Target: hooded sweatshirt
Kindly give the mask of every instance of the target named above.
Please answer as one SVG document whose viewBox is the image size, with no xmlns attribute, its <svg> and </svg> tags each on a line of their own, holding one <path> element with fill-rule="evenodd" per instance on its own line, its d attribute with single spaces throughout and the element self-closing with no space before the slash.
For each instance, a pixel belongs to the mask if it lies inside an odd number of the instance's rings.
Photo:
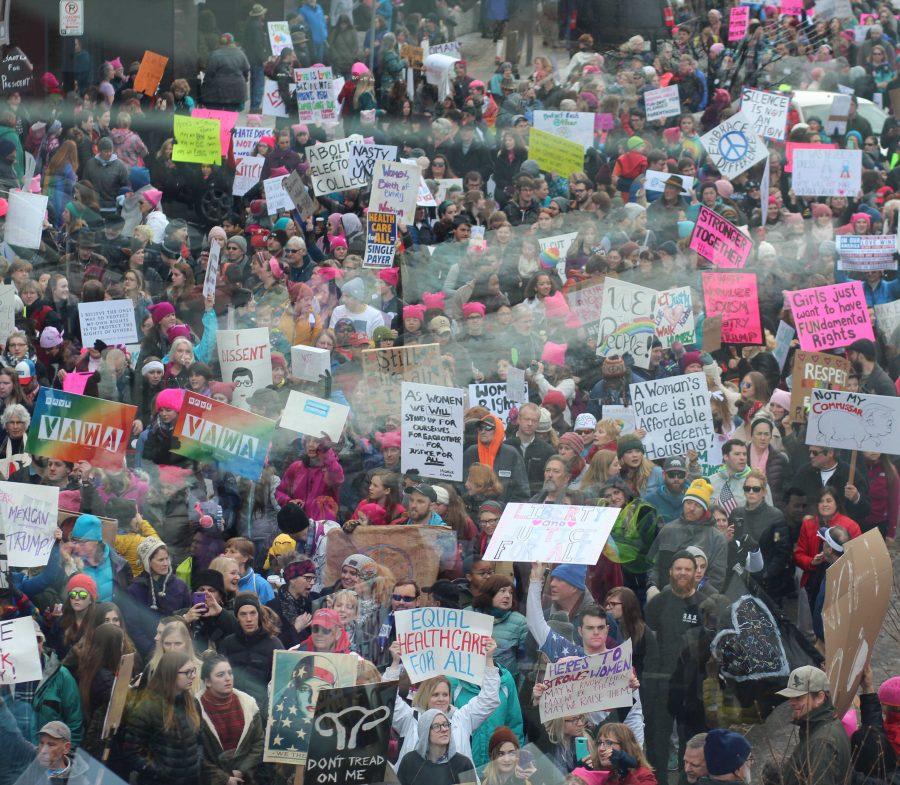
<svg viewBox="0 0 900 785">
<path fill-rule="evenodd" d="M 452 731 L 447 751 L 438 761 L 432 762 L 428 757 L 430 729 L 434 722 L 450 721 L 450 716 L 436 709 L 429 709 L 419 716 L 417 726 L 417 738 L 415 748 L 404 757 L 397 768 L 398 777 L 402 785 L 449 785 L 453 783 L 470 782 L 475 777 L 472 759 L 458 753 Z"/>
</svg>

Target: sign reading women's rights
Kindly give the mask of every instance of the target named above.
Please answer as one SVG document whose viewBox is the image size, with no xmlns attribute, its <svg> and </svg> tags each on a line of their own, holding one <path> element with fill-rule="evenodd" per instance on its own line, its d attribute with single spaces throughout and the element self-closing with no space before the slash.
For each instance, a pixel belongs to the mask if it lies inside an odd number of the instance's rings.
<svg viewBox="0 0 900 785">
<path fill-rule="evenodd" d="M 404 667 L 412 684 L 418 683 L 434 676 L 444 675 L 479 685 L 483 683 L 487 650 L 493 630 L 493 617 L 470 610 L 435 607 L 426 607 L 395 611 L 396 637 Z"/>
<path fill-rule="evenodd" d="M 5 482 L 0 482 L 0 525 L 5 533 L 8 562 L 10 566 L 26 568 L 46 566 L 54 542 L 58 511 L 59 487 Z"/>
<path fill-rule="evenodd" d="M 40 680 L 42 676 L 42 669 L 34 623 L 31 617 L 25 617 L 0 622 L 0 684 L 6 685 Z"/>
<path fill-rule="evenodd" d="M 465 393 L 462 389 L 407 382 L 401 384 L 402 471 L 405 473 L 412 469 L 417 469 L 422 477 L 461 482 L 463 465 L 463 417 Z"/>
<path fill-rule="evenodd" d="M 468 407 L 481 406 L 497 416 L 506 425 L 513 403 L 508 394 L 509 383 L 496 382 L 494 383 L 477 383 L 469 385 L 468 394 Z M 528 385 L 523 381 L 518 397 L 527 402 Z"/>
<path fill-rule="evenodd" d="M 713 420 L 710 405 L 710 395 L 705 375 L 701 372 L 630 384 L 632 404 L 637 428 L 647 431 L 643 441 L 647 457 L 651 460 L 683 455 L 689 450 L 701 452 L 711 446 L 714 436 Z"/>
<path fill-rule="evenodd" d="M 721 340 L 726 343 L 745 344 L 761 344 L 763 339 L 760 318 L 756 273 L 730 273 L 702 272 L 702 279 L 706 314 L 707 318 L 722 315 Z"/>
<path fill-rule="evenodd" d="M 354 143 L 361 143 L 363 138 L 357 134 L 346 138 L 305 147 L 307 159 L 310 165 L 309 173 L 315 195 L 320 196 L 353 188 L 363 187 L 368 183 L 363 175 L 355 177 L 351 169 L 351 148 Z"/>
<path fill-rule="evenodd" d="M 652 289 L 618 279 L 606 278 L 604 284 L 602 307 L 596 353 L 600 357 L 630 354 L 636 367 L 649 368 L 652 341 L 655 335 L 654 312 L 657 292 Z"/>
<path fill-rule="evenodd" d="M 801 348 L 807 351 L 820 351 L 847 346 L 859 339 L 875 339 L 862 284 L 859 280 L 845 283 L 785 292 L 791 308 Z"/>
<path fill-rule="evenodd" d="M 618 514 L 613 508 L 523 503 L 508 503 L 484 554 L 485 561 L 543 562 L 594 565 L 600 557 Z"/>
<path fill-rule="evenodd" d="M 739 112 L 701 137 L 701 142 L 723 178 L 732 179 L 767 157 L 767 148 L 755 129 L 753 122 L 743 112 Z"/>
<path fill-rule="evenodd" d="M 807 445 L 826 446 L 838 449 L 865 450 L 900 455 L 900 398 L 824 389 L 813 389 L 810 396 L 811 404 L 809 414 L 806 441 Z"/>
<path fill-rule="evenodd" d="M 720 268 L 744 268 L 753 247 L 753 241 L 727 220 L 702 205 L 692 234 L 689 247 Z"/>
<path fill-rule="evenodd" d="M 217 334 L 218 355 L 223 381 L 233 383 L 235 387 L 232 398 L 232 404 L 241 409 L 250 409 L 248 399 L 256 390 L 265 388 L 272 383 L 271 350 L 268 327 L 239 330 L 219 330 Z"/>
<path fill-rule="evenodd" d="M 580 657 L 568 657 L 547 664 L 543 682 L 544 688 L 539 705 L 541 723 L 557 718 L 617 708 L 630 708 L 633 703 L 633 691 L 629 686 L 632 674 L 632 643 L 627 639 L 622 645 L 595 655 Z"/>
<path fill-rule="evenodd" d="M 28 436 L 26 449 L 28 453 L 70 462 L 85 460 L 94 467 L 120 470 L 138 407 L 66 392 L 41 386 L 37 396 Z"/>
<path fill-rule="evenodd" d="M 657 294 L 653 315 L 655 332 L 664 348 L 669 348 L 676 342 L 684 344 L 690 344 L 695 342 L 695 324 L 690 287 L 679 287 L 660 292 Z"/>
<path fill-rule="evenodd" d="M 794 355 L 791 377 L 793 385 L 791 390 L 790 417 L 793 422 L 805 422 L 810 393 L 814 388 L 834 389 L 841 390 L 847 386 L 851 365 L 846 358 L 831 354 L 797 350 Z"/>
<path fill-rule="evenodd" d="M 372 187 L 370 199 L 370 209 L 386 212 L 394 212 L 399 219 L 410 225 L 413 223 L 421 175 L 418 165 L 379 159 L 375 161 L 372 176 Z"/>
<path fill-rule="evenodd" d="M 82 346 L 93 347 L 95 342 L 99 340 L 108 345 L 129 344 L 138 342 L 137 327 L 134 315 L 134 303 L 129 299 L 122 299 L 78 304 L 79 319 L 81 328 Z"/>
</svg>

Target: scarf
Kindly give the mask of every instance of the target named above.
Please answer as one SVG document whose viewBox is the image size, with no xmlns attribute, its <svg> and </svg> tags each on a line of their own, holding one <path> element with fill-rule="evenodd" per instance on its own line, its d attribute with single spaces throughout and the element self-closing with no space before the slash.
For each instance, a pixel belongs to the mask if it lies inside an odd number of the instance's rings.
<svg viewBox="0 0 900 785">
<path fill-rule="evenodd" d="M 494 417 L 495 427 L 493 439 L 489 445 L 485 445 L 481 443 L 480 438 L 477 442 L 478 454 L 478 462 L 483 464 L 493 469 L 495 459 L 504 441 L 505 434 L 505 430 L 503 425 L 499 418 Z"/>
<path fill-rule="evenodd" d="M 291 627 L 299 615 L 305 612 L 302 603 L 302 599 L 295 599 L 289 592 L 286 584 L 279 588 L 279 598 L 283 617 L 287 622 Z"/>
</svg>

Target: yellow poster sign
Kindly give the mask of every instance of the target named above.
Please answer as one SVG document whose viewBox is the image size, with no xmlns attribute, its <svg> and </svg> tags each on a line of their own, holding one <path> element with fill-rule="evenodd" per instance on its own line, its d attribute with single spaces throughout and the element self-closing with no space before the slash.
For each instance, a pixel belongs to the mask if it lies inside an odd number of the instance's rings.
<svg viewBox="0 0 900 785">
<path fill-rule="evenodd" d="M 584 147 L 580 143 L 571 141 L 541 130 L 531 128 L 529 134 L 529 158 L 537 162 L 542 171 L 550 172 L 568 178 L 573 172 L 583 171 L 584 163 Z"/>
<path fill-rule="evenodd" d="M 217 164 L 221 163 L 221 150 L 219 137 L 220 131 L 220 121 L 216 119 L 199 118 L 180 115 L 174 115 L 174 131 L 176 143 L 173 148 L 172 160 L 178 162 Z"/>
</svg>

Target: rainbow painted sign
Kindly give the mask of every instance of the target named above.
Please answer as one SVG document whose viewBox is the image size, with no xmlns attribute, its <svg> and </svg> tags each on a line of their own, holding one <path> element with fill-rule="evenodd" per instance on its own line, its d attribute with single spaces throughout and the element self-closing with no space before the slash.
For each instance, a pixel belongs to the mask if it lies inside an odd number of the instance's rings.
<svg viewBox="0 0 900 785">
<path fill-rule="evenodd" d="M 224 471 L 229 471 L 254 481 L 260 478 L 276 426 L 276 422 L 260 416 L 191 392 L 187 392 L 173 434 L 180 443 L 173 452 L 200 462 L 216 462 Z"/>
<path fill-rule="evenodd" d="M 37 395 L 34 412 L 28 434 L 27 451 L 32 454 L 69 462 L 86 461 L 96 468 L 119 469 L 123 464 L 137 407 L 53 389 L 42 387 Z"/>
</svg>

